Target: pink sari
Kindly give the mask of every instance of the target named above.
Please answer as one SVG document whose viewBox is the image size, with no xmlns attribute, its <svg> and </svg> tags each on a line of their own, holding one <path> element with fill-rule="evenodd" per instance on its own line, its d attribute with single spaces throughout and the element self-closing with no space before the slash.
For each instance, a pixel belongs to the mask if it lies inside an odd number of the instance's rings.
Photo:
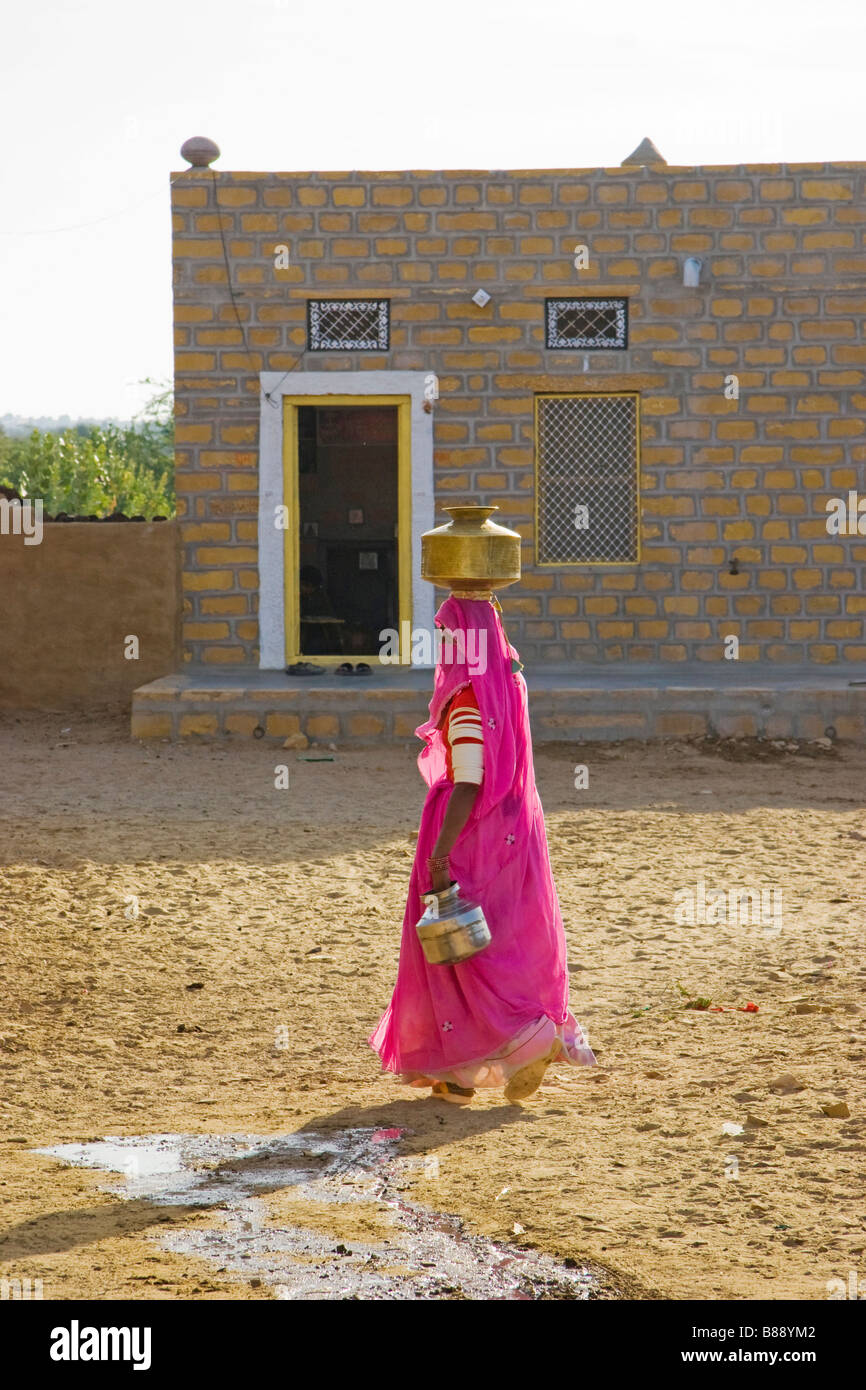
<svg viewBox="0 0 866 1390">
<path fill-rule="evenodd" d="M 547 1053 L 556 1037 L 562 1044 L 561 1062 L 590 1066 L 596 1062 L 580 1027 L 569 1010 L 566 942 L 549 860 L 543 814 L 535 786 L 525 680 L 511 669 L 517 654 L 509 644 L 492 602 L 451 597 L 439 609 L 435 621 L 453 632 L 473 630 L 474 643 L 464 638 L 466 655 L 479 654 L 477 668 L 464 662 L 437 664 L 429 720 L 415 732 L 427 742 L 417 761 L 429 789 L 422 813 L 404 920 L 396 985 L 390 1003 L 368 1041 L 382 1060 L 382 1068 L 410 1083 L 429 1078 L 468 1087 L 503 1087 L 515 1071 Z M 438 725 L 451 696 L 471 682 L 479 705 L 484 743 L 484 779 L 471 815 L 450 856 L 452 874 L 468 897 L 480 902 L 492 933 L 492 943 L 474 958 L 454 966 L 428 965 L 415 931 L 431 883 L 426 864 L 440 831 L 452 785 L 445 771 L 445 746 Z M 481 659 L 486 639 L 486 670 Z"/>
</svg>

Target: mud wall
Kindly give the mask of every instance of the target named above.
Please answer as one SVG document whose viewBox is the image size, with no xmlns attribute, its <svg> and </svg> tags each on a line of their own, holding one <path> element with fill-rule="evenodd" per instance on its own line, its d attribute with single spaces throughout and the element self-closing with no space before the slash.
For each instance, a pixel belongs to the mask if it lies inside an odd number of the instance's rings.
<svg viewBox="0 0 866 1390">
<path fill-rule="evenodd" d="M 40 544 L 26 544 L 23 535 L 0 534 L 0 707 L 60 710 L 86 706 L 124 709 L 130 705 L 134 688 L 177 669 L 179 664 L 180 584 L 177 522 L 45 522 Z M 129 638 L 137 638 L 138 657 L 124 655 L 136 650 Z"/>
</svg>

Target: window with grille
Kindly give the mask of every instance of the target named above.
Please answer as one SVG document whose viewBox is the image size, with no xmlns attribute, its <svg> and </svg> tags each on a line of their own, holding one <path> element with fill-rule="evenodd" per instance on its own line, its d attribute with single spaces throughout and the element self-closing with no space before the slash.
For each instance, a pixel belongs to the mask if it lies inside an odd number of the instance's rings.
<svg viewBox="0 0 866 1390">
<path fill-rule="evenodd" d="M 638 561 L 638 459 L 639 397 L 633 393 L 580 395 L 549 395 L 536 397 L 537 563 L 544 564 L 632 563 Z"/>
<path fill-rule="evenodd" d="M 386 299 L 366 299 L 362 300 L 308 300 L 308 350 L 313 351 L 339 351 L 360 350 L 387 351 L 389 346 L 389 316 L 390 302 Z"/>
<path fill-rule="evenodd" d="M 545 299 L 546 347 L 553 349 L 625 349 L 628 345 L 628 300 L 624 298 L 580 298 L 571 297 L 563 299 Z"/>
</svg>

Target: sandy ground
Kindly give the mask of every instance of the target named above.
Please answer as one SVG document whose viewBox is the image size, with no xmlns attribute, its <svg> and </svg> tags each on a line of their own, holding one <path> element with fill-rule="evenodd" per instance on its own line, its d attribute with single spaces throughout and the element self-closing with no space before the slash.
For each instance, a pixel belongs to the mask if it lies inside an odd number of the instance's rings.
<svg viewBox="0 0 866 1390">
<path fill-rule="evenodd" d="M 569 943 L 573 1006 L 600 1058 L 597 1070 L 555 1067 L 543 1091 L 520 1107 L 488 1092 L 468 1111 L 445 1106 L 383 1077 L 365 1039 L 389 998 L 422 788 L 410 746 L 339 753 L 336 762 L 304 763 L 263 743 L 216 746 L 133 745 L 122 721 L 45 716 L 5 717 L 0 728 L 2 860 L 0 1276 L 42 1278 L 45 1297 L 269 1297 L 267 1288 L 215 1279 L 203 1261 L 159 1251 L 153 1232 L 215 1218 L 106 1196 L 103 1176 L 30 1153 L 36 1145 L 162 1132 L 272 1134 L 347 1126 L 406 1126 L 405 1154 L 439 1156 L 439 1177 L 418 1189 L 419 1200 L 464 1218 L 468 1230 L 608 1267 L 619 1290 L 663 1298 L 827 1298 L 826 1280 L 865 1272 L 864 1146 L 866 749 L 733 760 L 691 746 L 545 746 L 537 755 L 537 772 Z M 781 930 L 732 922 L 676 923 L 677 894 L 703 877 L 708 888 L 774 887 L 784 895 Z M 272 1215 L 351 1237 L 363 1213 L 303 1210 L 291 1192 L 272 1193 Z M 697 995 L 723 1005 L 758 1004 L 758 1013 L 686 1008 Z M 290 788 L 274 788 L 274 764 L 289 760 Z M 574 764 L 588 764 L 589 788 L 574 788 Z"/>
</svg>

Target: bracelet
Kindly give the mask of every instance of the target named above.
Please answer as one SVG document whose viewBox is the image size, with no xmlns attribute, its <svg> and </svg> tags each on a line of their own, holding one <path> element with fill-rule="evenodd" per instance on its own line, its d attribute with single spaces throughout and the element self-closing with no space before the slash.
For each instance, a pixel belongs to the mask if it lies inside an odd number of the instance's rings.
<svg viewBox="0 0 866 1390">
<path fill-rule="evenodd" d="M 448 855 L 437 857 L 429 857 L 426 862 L 426 866 L 431 873 L 441 870 L 448 870 L 450 862 Z"/>
</svg>

